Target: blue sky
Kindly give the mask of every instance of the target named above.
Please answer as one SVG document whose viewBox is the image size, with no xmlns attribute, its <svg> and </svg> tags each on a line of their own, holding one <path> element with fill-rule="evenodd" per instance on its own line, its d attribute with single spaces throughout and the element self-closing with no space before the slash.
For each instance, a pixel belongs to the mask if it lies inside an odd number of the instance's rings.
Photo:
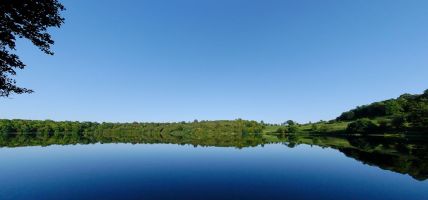
<svg viewBox="0 0 428 200">
<path fill-rule="evenodd" d="M 34 94 L 16 95 L 0 101 L 0 118 L 45 119 L 63 120 L 126 122 L 141 121 L 181 121 L 243 118 L 271 122 L 282 122 L 290 118 L 302 122 L 333 119 L 344 111 L 359 105 L 395 97 L 403 93 L 419 93 L 428 88 L 428 0 L 379 0 L 375 1 L 311 0 L 177 0 L 103 1 L 62 0 L 67 9 L 63 14 L 67 21 L 62 28 L 50 30 L 55 40 L 54 56 L 46 56 L 26 41 L 19 41 L 17 45 L 19 56 L 29 66 L 17 75 L 18 84 L 35 90 Z"/>
</svg>

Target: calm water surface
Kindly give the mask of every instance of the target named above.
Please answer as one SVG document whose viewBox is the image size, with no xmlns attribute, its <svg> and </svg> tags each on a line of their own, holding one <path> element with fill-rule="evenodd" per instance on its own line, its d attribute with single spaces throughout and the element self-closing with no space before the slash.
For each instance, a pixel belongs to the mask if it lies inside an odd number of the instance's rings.
<svg viewBox="0 0 428 200">
<path fill-rule="evenodd" d="M 191 145 L 163 144 L 95 144 L 79 145 L 55 145 L 44 147 L 37 146 L 33 147 L 0 148 L 0 199 L 172 199 L 428 199 L 428 181 L 416 179 L 408 175 L 365 164 L 347 156 L 335 149 L 302 144 L 292 148 L 282 144 L 270 144 L 244 148 L 226 147 L 195 147 Z"/>
</svg>

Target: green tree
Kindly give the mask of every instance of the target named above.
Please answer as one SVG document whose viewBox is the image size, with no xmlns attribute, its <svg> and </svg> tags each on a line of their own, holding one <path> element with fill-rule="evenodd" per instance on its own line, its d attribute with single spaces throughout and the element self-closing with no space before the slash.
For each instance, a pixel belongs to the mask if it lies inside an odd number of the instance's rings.
<svg viewBox="0 0 428 200">
<path fill-rule="evenodd" d="M 274 132 L 278 133 L 282 133 L 281 134 L 288 132 L 287 131 L 285 127 L 280 127 Z"/>
<path fill-rule="evenodd" d="M 415 128 L 428 130 L 428 103 L 419 103 L 417 108 L 414 109 L 409 115 L 407 119 L 408 119 L 409 123 Z"/>
<path fill-rule="evenodd" d="M 361 119 L 359 119 L 347 125 L 347 132 L 352 133 L 360 133 L 367 134 L 376 131 L 378 127 L 377 126 L 374 122 L 369 119 L 365 118 Z"/>
<path fill-rule="evenodd" d="M 428 89 L 426 89 L 423 94 L 424 97 L 428 98 Z"/>
<path fill-rule="evenodd" d="M 394 117 L 392 121 L 391 120 L 391 125 L 396 129 L 400 129 L 404 128 L 407 121 L 405 116 L 399 115 L 401 116 L 398 116 Z"/>
<path fill-rule="evenodd" d="M 399 102 L 395 100 L 392 100 L 385 102 L 385 114 L 388 115 L 395 115 L 400 114 L 403 110 L 403 109 Z"/>
<path fill-rule="evenodd" d="M 346 121 L 353 120 L 355 117 L 355 113 L 353 111 L 350 111 L 342 113 L 340 117 L 339 116 L 338 120 L 342 120 Z"/>
<path fill-rule="evenodd" d="M 290 125 L 295 125 L 296 123 L 292 120 L 287 120 L 286 123 L 287 125 L 292 126 Z"/>
<path fill-rule="evenodd" d="M 290 133 L 295 133 L 299 130 L 298 129 L 297 125 L 293 125 L 295 124 L 287 126 L 287 131 Z"/>
<path fill-rule="evenodd" d="M 314 131 L 318 131 L 319 130 L 319 126 L 316 124 L 312 124 L 311 126 L 311 130 Z"/>
</svg>

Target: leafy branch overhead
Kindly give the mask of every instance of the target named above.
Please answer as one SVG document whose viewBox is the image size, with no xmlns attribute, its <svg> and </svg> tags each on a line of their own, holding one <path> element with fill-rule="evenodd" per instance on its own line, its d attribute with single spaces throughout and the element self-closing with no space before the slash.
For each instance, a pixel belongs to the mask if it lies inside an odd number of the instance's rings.
<svg viewBox="0 0 428 200">
<path fill-rule="evenodd" d="M 50 48 L 55 43 L 48 32 L 48 28 L 53 27 L 59 27 L 63 24 L 64 19 L 60 14 L 61 11 L 65 10 L 64 6 L 56 0 L 2 0 L 0 3 L 0 97 L 6 97 L 13 93 L 20 94 L 33 92 L 32 90 L 20 87 L 16 85 L 16 80 L 12 77 L 16 75 L 16 69 L 22 69 L 26 66 L 15 53 L 16 49 L 16 38 L 25 38 L 29 40 L 43 52 L 49 55 L 54 55 Z"/>
</svg>

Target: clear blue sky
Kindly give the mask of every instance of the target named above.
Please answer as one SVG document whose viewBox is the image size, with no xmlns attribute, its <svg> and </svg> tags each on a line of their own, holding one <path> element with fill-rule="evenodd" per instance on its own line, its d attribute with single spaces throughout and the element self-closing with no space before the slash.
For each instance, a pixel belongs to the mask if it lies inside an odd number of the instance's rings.
<svg viewBox="0 0 428 200">
<path fill-rule="evenodd" d="M 17 75 L 18 84 L 36 90 L 33 94 L 15 95 L 7 99 L 0 99 L 0 118 L 13 118 L 121 122 L 144 121 L 187 121 L 195 119 L 205 120 L 241 118 L 271 122 L 280 122 L 290 119 L 302 122 L 333 119 L 344 111 L 359 105 L 395 97 L 403 93 L 420 93 L 428 87 L 428 1 L 424 0 L 358 0 L 289 0 L 176 0 L 106 1 L 62 0 L 67 9 L 64 13 L 67 22 L 62 28 L 51 31 L 56 42 L 53 48 L 56 56 L 46 56 L 25 41 L 18 41 L 18 53 L 28 67 Z"/>
</svg>

